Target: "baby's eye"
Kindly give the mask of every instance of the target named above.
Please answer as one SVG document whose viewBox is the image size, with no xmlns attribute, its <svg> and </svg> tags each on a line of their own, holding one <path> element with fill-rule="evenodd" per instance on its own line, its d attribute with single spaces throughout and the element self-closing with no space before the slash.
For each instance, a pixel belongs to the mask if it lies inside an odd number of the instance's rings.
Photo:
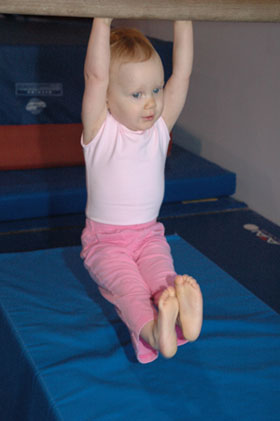
<svg viewBox="0 0 280 421">
<path fill-rule="evenodd" d="M 155 88 L 153 91 L 154 94 L 158 94 L 160 90 L 160 88 Z"/>
<path fill-rule="evenodd" d="M 141 92 L 136 92 L 132 94 L 132 97 L 136 99 L 139 99 L 141 96 Z"/>
</svg>

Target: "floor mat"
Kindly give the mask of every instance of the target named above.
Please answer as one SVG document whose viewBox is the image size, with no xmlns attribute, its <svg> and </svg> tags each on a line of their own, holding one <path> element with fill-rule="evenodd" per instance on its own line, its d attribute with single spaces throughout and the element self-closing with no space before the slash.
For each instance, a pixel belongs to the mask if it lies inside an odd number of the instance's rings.
<svg viewBox="0 0 280 421">
<path fill-rule="evenodd" d="M 168 360 L 161 358 L 148 365 L 142 365 L 136 362 L 126 329 L 116 316 L 111 306 L 100 297 L 84 269 L 79 256 L 80 247 L 71 247 L 22 253 L 0 255 L 1 336 L 0 399 L 0 416 L 4 421 L 61 420 L 73 421 L 100 420 L 196 420 L 278 420 L 279 398 L 280 388 L 279 384 L 280 318 L 277 314 L 207 258 L 178 236 L 169 236 L 168 240 L 171 246 L 177 271 L 190 273 L 199 280 L 204 296 L 204 323 L 201 336 L 197 342 L 180 347 L 175 358 Z"/>
</svg>

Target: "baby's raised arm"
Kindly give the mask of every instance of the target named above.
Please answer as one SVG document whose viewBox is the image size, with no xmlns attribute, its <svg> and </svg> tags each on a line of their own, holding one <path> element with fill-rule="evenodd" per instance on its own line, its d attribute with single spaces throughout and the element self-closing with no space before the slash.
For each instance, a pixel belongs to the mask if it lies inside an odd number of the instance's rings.
<svg viewBox="0 0 280 421">
<path fill-rule="evenodd" d="M 88 44 L 84 68 L 85 88 L 83 97 L 82 110 L 83 136 L 84 143 L 88 144 L 97 133 L 103 122 L 106 116 L 107 110 L 106 101 L 107 91 L 109 80 L 110 52 L 110 27 L 112 19 L 95 18 L 93 22 Z"/>
<path fill-rule="evenodd" d="M 175 21 L 174 26 L 173 62 L 173 67 L 172 74 L 166 84 L 164 91 L 164 107 L 162 115 L 166 123 L 169 130 L 171 131 L 183 108 L 185 103 L 188 91 L 193 62 L 193 35 L 192 22 L 188 21 Z"/>
</svg>

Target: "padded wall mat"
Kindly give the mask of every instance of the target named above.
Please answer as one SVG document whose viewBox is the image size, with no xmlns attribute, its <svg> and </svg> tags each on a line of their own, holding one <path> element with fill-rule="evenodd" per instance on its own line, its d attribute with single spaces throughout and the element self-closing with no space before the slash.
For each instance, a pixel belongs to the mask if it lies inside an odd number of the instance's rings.
<svg viewBox="0 0 280 421">
<path fill-rule="evenodd" d="M 0 125 L 58 124 L 75 123 L 81 123 L 81 107 L 84 84 L 83 70 L 88 38 L 90 32 L 91 24 L 89 20 L 82 20 L 68 21 L 62 18 L 60 22 L 42 20 L 41 24 L 30 21 L 4 21 L 0 21 L 0 34 L 8 32 L 11 37 L 1 36 L 0 41 L 0 97 L 6 100 L 0 102 Z M 165 79 L 170 77 L 172 66 L 172 42 L 151 38 L 151 41 L 161 57 L 165 71 Z"/>
<path fill-rule="evenodd" d="M 126 329 L 116 316 L 111 306 L 100 297 L 84 269 L 79 256 L 80 247 L 72 247 L 24 253 L 0 255 L 1 337 L 1 353 L 0 416 L 4 421 L 48 421 L 131 420 L 216 420 L 275 421 L 279 419 L 279 384 L 280 318 L 277 314 L 199 252 L 177 236 L 168 237 L 173 252 L 177 272 L 189 272 L 199 280 L 204 297 L 204 323 L 200 340 L 179 348 L 177 355 L 171 361 L 160 358 L 147 366 L 136 362 Z"/>
</svg>

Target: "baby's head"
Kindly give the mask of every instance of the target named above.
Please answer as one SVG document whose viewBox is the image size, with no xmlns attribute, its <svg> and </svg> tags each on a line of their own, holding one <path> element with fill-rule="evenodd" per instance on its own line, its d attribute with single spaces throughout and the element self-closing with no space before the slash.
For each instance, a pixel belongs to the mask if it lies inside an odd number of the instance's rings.
<svg viewBox="0 0 280 421">
<path fill-rule="evenodd" d="M 118 64 L 130 62 L 142 62 L 150 59 L 152 56 L 157 54 L 152 45 L 150 41 L 139 31 L 135 29 L 129 28 L 118 28 L 112 30 L 110 39 L 111 59 L 111 67 L 117 62 Z"/>
<path fill-rule="evenodd" d="M 139 31 L 135 29 L 120 28 L 112 30 L 110 43 L 111 49 L 110 76 L 107 103 L 112 115 L 120 122 L 132 130 L 144 130 L 152 126 L 162 113 L 163 105 L 163 95 L 164 75 L 162 63 L 159 56 L 148 39 Z"/>
</svg>

